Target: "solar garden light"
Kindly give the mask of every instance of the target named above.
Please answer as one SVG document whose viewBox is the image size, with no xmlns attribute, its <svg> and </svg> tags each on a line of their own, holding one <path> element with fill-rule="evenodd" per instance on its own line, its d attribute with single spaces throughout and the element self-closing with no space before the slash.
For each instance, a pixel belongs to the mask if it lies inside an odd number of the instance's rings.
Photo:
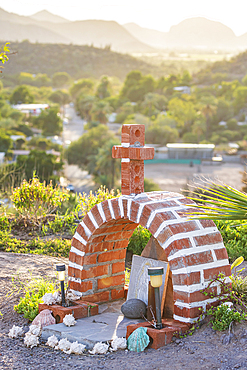
<svg viewBox="0 0 247 370">
<path fill-rule="evenodd" d="M 164 270 L 163 267 L 150 267 L 152 268 L 148 268 L 148 274 L 150 277 L 151 285 L 154 289 L 155 293 L 155 299 L 156 313 L 157 325 L 157 329 L 162 329 L 161 312 L 160 292 L 160 289 L 159 289 L 162 284 L 162 275 L 164 274 Z"/>
<path fill-rule="evenodd" d="M 58 278 L 60 282 L 61 286 L 62 302 L 62 306 L 66 307 L 65 306 L 65 293 L 64 289 L 65 273 L 65 266 L 64 264 L 62 265 L 56 265 L 56 270 L 58 273 Z"/>
</svg>

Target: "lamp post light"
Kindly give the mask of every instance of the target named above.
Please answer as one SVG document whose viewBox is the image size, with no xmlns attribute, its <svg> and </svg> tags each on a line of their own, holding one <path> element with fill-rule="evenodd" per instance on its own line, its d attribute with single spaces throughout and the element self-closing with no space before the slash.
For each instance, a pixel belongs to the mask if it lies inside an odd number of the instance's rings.
<svg viewBox="0 0 247 370">
<path fill-rule="evenodd" d="M 150 267 L 152 268 L 148 268 L 148 274 L 150 277 L 151 285 L 154 289 L 155 293 L 155 299 L 156 313 L 157 325 L 157 329 L 162 329 L 161 310 L 160 291 L 159 287 L 162 285 L 162 275 L 164 274 L 164 270 L 163 267 Z"/>
<path fill-rule="evenodd" d="M 65 273 L 65 265 L 56 265 L 56 270 L 58 273 L 58 278 L 60 282 L 61 286 L 62 303 L 62 307 L 63 305 L 65 308 L 66 303 L 65 302 L 65 293 L 64 289 Z"/>
</svg>

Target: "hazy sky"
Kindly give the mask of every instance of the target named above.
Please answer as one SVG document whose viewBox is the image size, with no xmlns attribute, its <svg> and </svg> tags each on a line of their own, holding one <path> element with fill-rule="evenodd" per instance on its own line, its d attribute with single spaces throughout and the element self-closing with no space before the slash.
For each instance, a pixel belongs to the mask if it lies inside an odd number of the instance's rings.
<svg viewBox="0 0 247 370">
<path fill-rule="evenodd" d="M 169 31 L 170 27 L 189 17 L 202 16 L 214 20 L 219 21 L 228 26 L 234 31 L 237 36 L 247 32 L 246 12 L 247 8 L 247 4 L 246 0 L 203 0 L 124 0 L 51 0 L 47 1 L 27 0 L 0 0 L 0 7 L 7 11 L 23 15 L 30 15 L 41 10 L 46 9 L 51 12 L 71 20 L 99 19 L 108 20 L 114 20 L 121 24 L 130 22 L 134 22 L 143 27 L 155 29 L 162 31 Z"/>
</svg>

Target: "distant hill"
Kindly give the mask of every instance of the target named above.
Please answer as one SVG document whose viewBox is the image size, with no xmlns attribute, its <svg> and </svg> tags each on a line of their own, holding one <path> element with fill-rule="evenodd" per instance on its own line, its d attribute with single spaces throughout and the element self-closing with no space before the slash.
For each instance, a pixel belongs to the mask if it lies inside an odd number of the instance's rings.
<svg viewBox="0 0 247 370">
<path fill-rule="evenodd" d="M 201 17 L 197 17 L 195 18 L 189 18 L 170 28 L 169 32 L 161 32 L 141 27 L 133 23 L 124 24 L 124 27 L 134 36 L 141 41 L 145 42 L 151 46 L 165 49 L 166 48 L 180 48 L 184 49 L 193 48 L 224 49 L 230 49 L 247 48 L 247 34 L 237 37 L 230 28 L 219 22 L 214 21 Z"/>
<path fill-rule="evenodd" d="M 30 17 L 26 17 L 7 12 L 0 8 L 0 19 L 1 23 L 0 34 L 0 39 L 11 41 L 23 41 L 25 38 L 32 42 L 58 43 L 69 44 L 71 43 L 79 45 L 92 45 L 99 47 L 111 46 L 112 50 L 124 53 L 141 52 L 154 52 L 154 48 L 141 42 L 128 32 L 124 27 L 113 21 L 92 20 L 71 22 L 62 18 L 45 11 L 37 13 Z M 4 21 L 4 27 L 1 26 Z"/>
<path fill-rule="evenodd" d="M 30 16 L 30 18 L 31 18 L 37 21 L 43 21 L 57 23 L 61 23 L 68 22 L 70 21 L 64 18 L 53 14 L 46 10 L 42 10 Z"/>
<path fill-rule="evenodd" d="M 10 47 L 12 52 L 16 50 L 17 54 L 11 56 L 9 61 L 5 65 L 2 81 L 9 76 L 18 74 L 21 72 L 26 72 L 34 74 L 41 73 L 45 73 L 50 76 L 57 72 L 67 72 L 75 79 L 86 77 L 92 77 L 99 78 L 103 75 L 114 76 L 118 77 L 123 80 L 130 71 L 135 70 L 139 70 L 144 74 L 152 74 L 156 77 L 163 75 L 165 70 L 135 58 L 127 54 L 122 54 L 114 52 L 106 48 L 102 49 L 91 46 L 85 46 L 57 44 L 41 44 L 37 43 L 33 44 L 27 41 L 19 43 L 11 42 Z"/>
</svg>

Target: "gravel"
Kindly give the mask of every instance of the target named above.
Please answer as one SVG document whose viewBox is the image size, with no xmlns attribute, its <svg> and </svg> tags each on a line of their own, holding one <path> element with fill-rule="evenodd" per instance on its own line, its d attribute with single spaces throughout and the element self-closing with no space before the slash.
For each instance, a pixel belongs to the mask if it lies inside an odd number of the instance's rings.
<svg viewBox="0 0 247 370">
<path fill-rule="evenodd" d="M 216 370 L 247 369 L 247 323 L 239 324 L 234 327 L 234 333 L 230 341 L 224 340 L 229 332 L 215 332 L 206 322 L 192 334 L 184 338 L 174 338 L 174 342 L 157 350 L 147 348 L 143 353 L 138 353 L 121 350 L 103 355 L 68 355 L 48 347 L 43 343 L 32 349 L 26 347 L 23 342 L 23 338 L 17 339 L 9 339 L 8 333 L 13 324 L 27 327 L 28 321 L 12 309 L 22 292 L 13 294 L 7 298 L 6 295 L 11 293 L 12 289 L 11 276 L 16 273 L 20 265 L 22 273 L 18 277 L 24 281 L 30 280 L 29 266 L 36 266 L 33 270 L 33 276 L 43 276 L 52 275 L 53 265 L 57 263 L 58 259 L 36 255 L 22 255 L 7 253 L 0 253 L 0 310 L 2 314 L 0 318 L 0 369 L 9 370 L 58 369 L 82 369 L 89 370 L 108 369 L 121 370 L 170 369 L 174 370 L 189 369 L 197 370 L 205 369 Z M 67 263 L 66 258 L 62 261 Z"/>
</svg>

